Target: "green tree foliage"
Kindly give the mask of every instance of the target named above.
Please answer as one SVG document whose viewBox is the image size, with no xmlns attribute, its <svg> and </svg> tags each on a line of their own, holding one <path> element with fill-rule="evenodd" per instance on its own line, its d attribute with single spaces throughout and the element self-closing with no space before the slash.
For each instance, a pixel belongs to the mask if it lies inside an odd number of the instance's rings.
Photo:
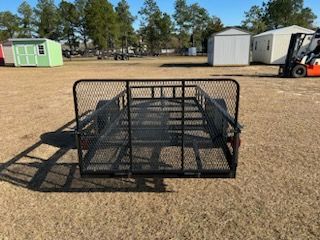
<svg viewBox="0 0 320 240">
<path fill-rule="evenodd" d="M 88 30 L 86 25 L 85 16 L 85 10 L 88 0 L 75 0 L 74 4 L 79 17 L 78 22 L 77 31 L 80 36 L 80 37 L 84 44 L 86 50 L 88 48 L 87 44 L 88 40 Z"/>
<path fill-rule="evenodd" d="M 190 31 L 191 27 L 190 22 L 191 20 L 190 9 L 186 2 L 186 0 L 176 0 L 175 3 L 175 11 L 173 15 L 176 25 L 176 30 L 179 32 L 184 32 L 186 33 Z"/>
<path fill-rule="evenodd" d="M 209 21 L 207 26 L 206 33 L 205 31 L 206 36 L 209 36 L 213 34 L 214 33 L 216 33 L 222 31 L 224 28 L 224 26 L 220 18 L 219 18 L 215 16 L 213 16 Z"/>
<path fill-rule="evenodd" d="M 144 5 L 139 12 L 142 16 L 141 29 L 141 33 L 149 48 L 149 53 L 153 54 L 160 51 L 162 47 L 165 47 L 171 35 L 173 29 L 173 25 L 171 19 L 169 15 L 161 12 L 155 0 L 145 0 Z"/>
<path fill-rule="evenodd" d="M 203 35 L 203 34 L 206 30 L 209 22 L 210 21 L 210 17 L 207 10 L 199 6 L 199 4 L 195 3 L 190 6 L 191 26 L 192 35 L 191 40 L 193 48 L 194 47 L 198 46 L 196 47 L 202 46 L 202 41 L 205 39 L 202 39 Z"/>
<path fill-rule="evenodd" d="M 59 30 L 59 25 L 60 21 L 58 12 L 57 8 L 54 3 L 54 0 L 38 0 L 38 2 L 34 11 L 36 19 L 35 23 L 37 27 L 37 32 L 39 36 L 39 37 L 43 37 L 55 40 L 58 40 L 60 35 Z"/>
<path fill-rule="evenodd" d="M 249 11 L 245 12 L 245 20 L 242 21 L 242 26 L 246 29 L 255 34 L 257 34 L 263 32 L 267 29 L 267 25 L 264 19 L 265 19 L 265 13 L 263 8 L 259 6 L 255 5 L 251 7 Z"/>
<path fill-rule="evenodd" d="M 265 21 L 268 27 L 272 29 L 288 26 L 295 24 L 300 26 L 305 27 L 311 28 L 316 17 L 310 8 L 304 8 L 304 0 L 270 0 L 264 4 L 265 10 Z"/>
<path fill-rule="evenodd" d="M 205 31 L 202 32 L 202 36 L 203 50 L 205 52 L 207 52 L 207 48 L 208 42 L 209 37 L 213 34 L 222 31 L 224 28 L 224 26 L 220 18 L 214 16 L 210 18 L 206 27 Z"/>
<path fill-rule="evenodd" d="M 121 0 L 115 9 L 117 16 L 117 21 L 119 25 L 119 30 L 120 34 L 119 37 L 121 38 L 120 41 L 124 41 L 124 43 L 126 47 L 127 49 L 129 44 L 131 45 L 135 44 L 136 40 L 134 31 L 133 27 L 133 23 L 135 19 L 135 17 L 131 14 L 129 5 L 127 1 L 125 0 Z"/>
<path fill-rule="evenodd" d="M 19 29 L 19 18 L 15 15 L 8 11 L 4 11 L 6 12 L 0 12 L 0 41 L 3 41 L 13 37 L 16 35 Z"/>
<path fill-rule="evenodd" d="M 28 1 L 23 1 L 21 5 L 18 8 L 20 26 L 19 33 L 19 37 L 32 37 L 32 28 L 33 16 L 33 12 L 32 7 L 26 2 Z"/>
<path fill-rule="evenodd" d="M 143 7 L 140 9 L 139 13 L 142 17 L 141 25 L 144 26 L 146 26 L 151 21 L 154 19 L 155 14 L 157 14 L 161 12 L 160 9 L 155 0 L 145 0 L 144 3 Z"/>
<path fill-rule="evenodd" d="M 267 2 L 263 2 L 262 7 L 256 5 L 252 7 L 248 12 L 245 12 L 245 18 L 241 25 L 254 33 L 259 33 L 267 30 L 294 25 L 297 25 L 308 28 L 313 28 L 313 24 L 317 16 L 312 12 L 312 9 L 304 7 L 304 0 L 268 0 Z"/>
<path fill-rule="evenodd" d="M 312 10 L 313 9 L 307 8 L 303 8 L 296 18 L 295 24 L 296 23 L 298 25 L 303 27 L 316 29 L 316 23 L 317 15 L 314 14 Z"/>
<path fill-rule="evenodd" d="M 192 46 L 198 47 L 199 48 L 206 49 L 206 45 L 208 37 L 213 33 L 223 30 L 223 25 L 220 19 L 214 16 L 211 17 L 206 9 L 202 7 L 197 3 L 188 6 L 186 0 L 175 0 L 175 12 L 173 16 L 177 27 L 176 30 L 178 34 L 180 48 L 186 48 Z"/>
<path fill-rule="evenodd" d="M 79 44 L 78 43 L 78 39 L 76 35 L 76 30 L 78 26 L 79 22 L 79 15 L 76 8 L 74 4 L 64 1 L 62 1 L 59 6 L 59 12 L 61 24 L 60 26 L 61 30 L 61 39 L 66 40 L 71 50 L 75 49 Z"/>
<path fill-rule="evenodd" d="M 174 29 L 171 19 L 170 15 L 163 13 L 158 19 L 157 25 L 159 29 L 160 33 L 160 44 L 161 48 L 168 48 L 168 44 L 171 39 L 172 33 Z"/>
<path fill-rule="evenodd" d="M 105 50 L 110 47 L 114 47 L 115 40 L 117 36 L 118 32 L 118 28 L 116 20 L 117 18 L 112 5 L 106 0 L 88 0 L 85 10 L 85 18 L 86 28 L 88 29 L 88 33 L 89 37 L 93 40 L 94 44 L 101 50 Z"/>
<path fill-rule="evenodd" d="M 150 53 L 153 54 L 158 49 L 159 45 L 160 32 L 156 24 L 158 19 L 161 15 L 161 12 L 155 0 L 145 0 L 144 2 L 144 6 L 140 9 L 139 14 L 142 16 L 140 32 L 142 36 L 144 42 L 146 42 L 148 46 Z"/>
<path fill-rule="evenodd" d="M 179 45 L 180 49 L 186 48 L 189 46 L 190 34 L 191 25 L 190 24 L 191 18 L 189 6 L 187 5 L 186 0 L 176 0 L 175 3 L 175 11 L 173 15 L 176 25 L 176 30 L 178 33 Z"/>
</svg>

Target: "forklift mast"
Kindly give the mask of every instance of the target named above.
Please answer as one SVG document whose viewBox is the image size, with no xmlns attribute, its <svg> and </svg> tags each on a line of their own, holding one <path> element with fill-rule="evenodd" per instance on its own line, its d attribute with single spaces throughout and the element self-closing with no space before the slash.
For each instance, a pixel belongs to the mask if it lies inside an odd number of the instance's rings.
<svg viewBox="0 0 320 240">
<path fill-rule="evenodd" d="M 291 76 L 291 71 L 292 69 L 295 65 L 297 60 L 298 54 L 302 46 L 305 39 L 309 34 L 299 33 L 295 33 L 297 34 L 292 34 L 289 46 L 288 51 L 286 58 L 285 64 L 283 68 L 283 76 Z"/>
<path fill-rule="evenodd" d="M 281 74 L 281 75 L 285 77 L 289 77 L 291 76 L 291 72 L 293 68 L 297 63 L 298 60 L 299 62 L 298 56 L 306 38 L 310 35 L 312 37 L 309 45 L 307 49 L 307 52 L 309 52 L 314 39 L 319 38 L 320 38 L 320 28 L 313 34 L 300 33 L 292 34 L 286 58 L 285 65 L 280 68 Z"/>
</svg>

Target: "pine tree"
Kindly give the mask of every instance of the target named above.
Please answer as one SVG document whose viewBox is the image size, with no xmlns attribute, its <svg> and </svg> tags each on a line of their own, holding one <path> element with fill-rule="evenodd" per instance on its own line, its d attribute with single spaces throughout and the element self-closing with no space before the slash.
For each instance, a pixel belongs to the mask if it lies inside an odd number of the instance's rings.
<svg viewBox="0 0 320 240">
<path fill-rule="evenodd" d="M 19 20 L 17 16 L 8 11 L 4 11 L 6 12 L 0 12 L 0 41 L 3 41 L 13 37 L 16 35 L 19 29 Z"/>
<path fill-rule="evenodd" d="M 23 1 L 21 5 L 20 5 L 18 9 L 20 26 L 19 33 L 19 37 L 25 37 L 29 38 L 32 37 L 32 25 L 33 11 L 31 7 L 27 2 L 28 1 Z"/>
<path fill-rule="evenodd" d="M 135 17 L 131 14 L 129 5 L 127 1 L 125 0 L 121 0 L 115 9 L 118 19 L 117 21 L 119 25 L 119 29 L 120 35 L 119 33 L 120 40 L 125 46 L 127 49 L 129 44 L 133 44 L 135 40 L 135 36 L 133 27 L 133 23 L 135 19 Z"/>
<path fill-rule="evenodd" d="M 38 2 L 34 11 L 36 19 L 37 32 L 39 37 L 50 38 L 48 39 L 58 40 L 60 35 L 59 30 L 59 25 L 60 21 L 58 12 L 53 0 L 38 0 Z"/>
<path fill-rule="evenodd" d="M 86 51 L 88 47 L 87 45 L 88 39 L 88 30 L 86 25 L 85 16 L 85 10 L 88 0 L 75 0 L 75 2 L 74 4 L 79 17 L 78 27 L 77 28 L 77 32 L 79 33 L 80 37 L 84 44 L 85 48 Z"/>
<path fill-rule="evenodd" d="M 108 1 L 104 0 L 88 0 L 85 10 L 85 18 L 86 28 L 88 29 L 88 33 L 89 37 L 93 40 L 94 44 L 101 50 L 106 50 L 107 48 L 114 47 L 115 40 L 118 34 L 117 17 L 113 9 L 113 7 Z"/>
<path fill-rule="evenodd" d="M 79 44 L 77 40 L 76 31 L 77 28 L 79 23 L 79 17 L 78 13 L 74 4 L 64 1 L 62 1 L 59 6 L 59 12 L 61 23 L 60 27 L 61 29 L 61 39 L 66 40 L 69 46 L 70 50 L 74 50 Z"/>
</svg>

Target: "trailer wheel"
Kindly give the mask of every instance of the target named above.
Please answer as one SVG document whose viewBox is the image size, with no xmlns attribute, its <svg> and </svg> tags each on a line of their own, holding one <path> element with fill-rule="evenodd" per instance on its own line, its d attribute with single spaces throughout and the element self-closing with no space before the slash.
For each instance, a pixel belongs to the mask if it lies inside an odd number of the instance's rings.
<svg viewBox="0 0 320 240">
<path fill-rule="evenodd" d="M 228 135 L 228 122 L 218 108 L 212 103 L 208 101 L 206 103 L 205 110 L 207 114 L 209 120 L 208 125 L 209 131 L 213 131 L 214 135 L 217 136 L 221 136 L 226 142 Z M 227 105 L 224 99 L 212 99 L 226 112 L 228 112 Z"/>
<path fill-rule="evenodd" d="M 295 78 L 299 78 L 306 77 L 307 73 L 307 68 L 303 65 L 296 65 L 292 70 L 292 76 Z"/>
<path fill-rule="evenodd" d="M 99 133 L 111 124 L 118 116 L 120 112 L 120 109 L 116 102 L 114 102 L 112 103 L 97 115 L 96 122 L 96 128 L 98 132 Z M 96 111 L 97 110 L 101 108 L 105 105 L 110 103 L 110 101 L 108 100 L 103 100 L 99 101 L 96 107 Z"/>
<path fill-rule="evenodd" d="M 96 122 L 96 129 L 99 134 L 104 128 L 107 125 L 108 121 L 108 114 L 107 110 L 103 110 L 102 112 L 101 109 L 98 115 L 97 113 Z M 106 100 L 101 100 L 103 101 L 99 101 L 96 107 L 96 111 L 102 108 L 103 106 L 104 105 L 108 103 L 108 101 Z"/>
</svg>

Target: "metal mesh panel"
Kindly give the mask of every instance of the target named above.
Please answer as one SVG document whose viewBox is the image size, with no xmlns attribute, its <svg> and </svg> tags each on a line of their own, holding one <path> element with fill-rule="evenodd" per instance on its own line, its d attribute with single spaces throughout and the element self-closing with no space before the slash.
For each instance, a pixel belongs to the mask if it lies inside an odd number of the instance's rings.
<svg viewBox="0 0 320 240">
<path fill-rule="evenodd" d="M 239 91 L 239 85 L 234 80 L 194 80 L 132 81 L 128 80 L 118 81 L 100 81 L 80 81 L 74 85 L 75 102 L 78 128 L 77 132 L 80 164 L 82 174 L 98 174 L 102 175 L 121 174 L 175 174 L 179 176 L 187 176 L 207 174 L 211 176 L 219 175 L 228 176 L 234 176 L 236 167 L 238 146 L 236 145 L 240 130 L 237 122 Z"/>
<path fill-rule="evenodd" d="M 230 139 L 232 140 L 236 131 L 238 104 L 238 99 L 239 89 L 237 84 L 233 81 L 216 80 L 218 81 L 185 81 L 186 89 L 185 98 L 193 98 L 194 103 L 198 108 L 194 111 L 189 113 L 185 113 L 185 123 L 188 127 L 189 124 L 195 125 L 193 129 L 185 129 L 185 137 L 186 141 L 184 155 L 185 165 L 185 169 L 192 170 L 197 172 L 206 171 L 214 169 L 220 171 L 230 171 L 232 167 L 233 155 L 233 148 Z M 191 88 L 187 86 L 196 86 Z"/>
<path fill-rule="evenodd" d="M 90 172 L 103 173 L 107 171 L 122 170 L 129 170 L 129 166 L 128 132 L 127 95 L 125 82 L 113 82 L 91 81 L 89 82 L 80 82 L 75 86 L 76 98 L 76 104 L 78 112 L 78 119 L 77 123 L 78 127 L 78 143 L 80 159 L 80 167 L 83 172 Z"/>
<path fill-rule="evenodd" d="M 181 170 L 181 124 L 182 110 L 181 99 L 182 87 L 180 81 L 158 82 L 134 82 L 130 84 L 131 94 L 132 138 L 133 160 L 133 170 L 138 171 L 153 170 L 153 171 L 176 170 Z"/>
</svg>

